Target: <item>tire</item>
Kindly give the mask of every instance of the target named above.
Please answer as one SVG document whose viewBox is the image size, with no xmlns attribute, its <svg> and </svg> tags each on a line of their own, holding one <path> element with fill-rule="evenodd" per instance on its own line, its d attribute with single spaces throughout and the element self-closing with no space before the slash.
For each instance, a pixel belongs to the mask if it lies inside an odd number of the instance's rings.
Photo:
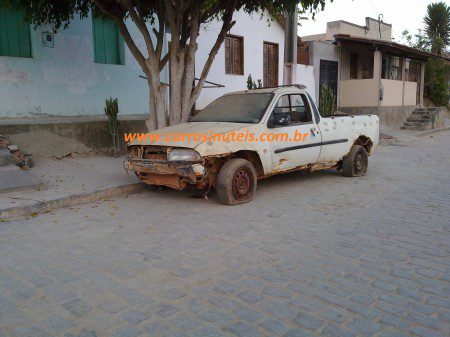
<svg viewBox="0 0 450 337">
<path fill-rule="evenodd" d="M 366 150 L 363 146 L 357 145 L 353 145 L 348 155 L 343 158 L 342 166 L 343 170 L 343 175 L 349 177 L 354 177 L 363 176 L 366 174 L 368 166 L 368 155 Z"/>
<path fill-rule="evenodd" d="M 217 194 L 219 202 L 226 205 L 236 205 L 245 203 L 250 201 L 253 199 L 257 185 L 257 177 L 256 172 L 252 164 L 247 160 L 238 158 L 234 158 L 225 163 L 220 170 L 217 179 Z"/>
</svg>

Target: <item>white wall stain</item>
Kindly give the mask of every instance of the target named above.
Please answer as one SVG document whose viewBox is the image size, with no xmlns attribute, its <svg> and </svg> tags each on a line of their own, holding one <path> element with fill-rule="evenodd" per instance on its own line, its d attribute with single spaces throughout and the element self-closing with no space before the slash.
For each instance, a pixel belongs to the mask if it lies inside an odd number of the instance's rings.
<svg viewBox="0 0 450 337">
<path fill-rule="evenodd" d="M 25 71 L 12 69 L 8 64 L 4 64 L 0 63 L 0 82 L 6 83 L 10 83 L 16 86 L 20 84 L 26 84 L 28 81 L 28 75 Z"/>
<path fill-rule="evenodd" d="M 109 73 L 106 71 L 104 71 L 104 76 L 106 81 L 111 81 L 111 77 Z"/>
<path fill-rule="evenodd" d="M 73 94 L 81 94 L 86 93 L 87 89 L 98 82 L 98 70 L 93 62 L 93 52 L 92 39 L 73 35 L 61 35 L 54 49 L 53 57 L 43 61 L 42 66 L 45 80 L 50 83 L 63 83 L 67 85 L 67 90 Z"/>
</svg>

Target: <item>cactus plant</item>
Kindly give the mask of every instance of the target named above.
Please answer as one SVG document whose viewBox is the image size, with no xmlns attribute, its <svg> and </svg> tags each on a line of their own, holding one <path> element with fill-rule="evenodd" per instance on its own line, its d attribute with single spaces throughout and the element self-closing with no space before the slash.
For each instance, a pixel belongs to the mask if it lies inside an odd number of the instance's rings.
<svg viewBox="0 0 450 337">
<path fill-rule="evenodd" d="M 108 98 L 110 99 L 106 99 L 105 106 L 105 114 L 108 116 L 109 130 L 112 137 L 112 141 L 111 152 L 113 156 L 118 157 L 119 153 L 119 146 L 118 127 L 118 123 L 117 116 L 119 112 L 118 103 L 118 99 Z"/>
</svg>

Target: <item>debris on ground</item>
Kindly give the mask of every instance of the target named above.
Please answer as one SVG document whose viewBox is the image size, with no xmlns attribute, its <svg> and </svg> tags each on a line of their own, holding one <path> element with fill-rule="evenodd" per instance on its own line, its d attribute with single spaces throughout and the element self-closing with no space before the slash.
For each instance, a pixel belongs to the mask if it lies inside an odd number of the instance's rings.
<svg viewBox="0 0 450 337">
<path fill-rule="evenodd" d="M 95 152 L 93 151 L 88 151 L 90 152 L 85 152 L 81 153 L 77 152 L 69 152 L 62 155 L 55 155 L 50 158 L 53 158 L 58 159 L 58 160 L 66 158 L 84 158 L 95 155 Z"/>
<path fill-rule="evenodd" d="M 12 156 L 14 164 L 20 168 L 24 170 L 28 170 L 29 169 L 33 166 L 33 162 L 30 154 L 27 154 L 23 152 L 19 149 L 17 145 L 11 144 L 10 143 L 8 139 L 4 136 L 0 134 L 0 150 L 5 150 L 9 151 Z"/>
<path fill-rule="evenodd" d="M 54 156 L 52 157 L 56 159 L 71 158 L 75 158 L 80 157 L 80 154 L 77 152 L 70 152 L 63 155 L 59 156 Z"/>
</svg>

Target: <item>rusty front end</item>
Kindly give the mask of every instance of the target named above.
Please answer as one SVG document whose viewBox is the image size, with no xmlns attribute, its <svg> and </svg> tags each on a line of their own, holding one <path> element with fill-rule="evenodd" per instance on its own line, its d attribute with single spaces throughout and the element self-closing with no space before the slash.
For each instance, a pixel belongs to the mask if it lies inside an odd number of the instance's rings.
<svg viewBox="0 0 450 337">
<path fill-rule="evenodd" d="M 189 184 L 193 185 L 198 188 L 203 188 L 209 184 L 207 177 L 207 171 L 204 165 L 204 161 L 199 156 L 194 158 L 181 158 L 184 160 L 174 160 L 170 158 L 170 152 L 175 150 L 189 152 L 190 151 L 195 152 L 194 150 L 184 149 L 175 149 L 170 147 L 156 146 L 130 145 L 127 150 L 127 159 L 124 164 L 125 169 L 133 171 L 142 182 L 151 185 L 161 185 L 170 187 L 176 189 L 183 189 Z"/>
</svg>

